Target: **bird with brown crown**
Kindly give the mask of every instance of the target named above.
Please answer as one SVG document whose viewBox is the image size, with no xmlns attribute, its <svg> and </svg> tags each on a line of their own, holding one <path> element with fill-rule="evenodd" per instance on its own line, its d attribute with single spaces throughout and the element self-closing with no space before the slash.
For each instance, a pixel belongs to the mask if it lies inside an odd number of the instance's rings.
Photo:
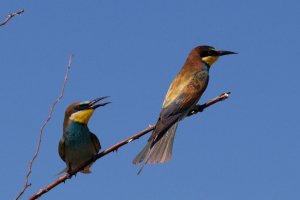
<svg viewBox="0 0 300 200">
<path fill-rule="evenodd" d="M 209 46 L 198 46 L 192 50 L 188 56 L 184 65 L 176 77 L 171 84 L 165 97 L 160 115 L 152 135 L 150 136 L 146 145 L 133 161 L 134 164 L 143 163 L 143 164 L 138 174 L 141 172 L 145 164 L 163 163 L 169 161 L 172 156 L 172 151 L 175 134 L 178 122 L 187 116 L 197 103 L 207 87 L 209 79 L 209 70 L 213 63 L 217 61 L 220 56 L 232 54 L 237 54 L 234 52 L 217 50 L 213 47 Z"/>
<path fill-rule="evenodd" d="M 66 164 L 68 166 L 61 173 L 65 172 L 69 173 L 81 166 L 85 162 L 90 159 L 98 153 L 101 148 L 99 140 L 95 134 L 90 131 L 87 125 L 91 116 L 97 108 L 107 105 L 109 102 L 98 104 L 96 104 L 100 101 L 108 97 L 100 97 L 102 98 L 97 98 L 91 101 L 87 101 L 77 102 L 72 104 L 67 108 L 65 112 L 65 116 L 63 126 L 63 135 L 59 143 L 58 147 L 58 151 L 61 158 Z M 86 173 L 90 173 L 90 168 L 92 164 L 91 164 L 86 167 L 79 172 Z"/>
</svg>

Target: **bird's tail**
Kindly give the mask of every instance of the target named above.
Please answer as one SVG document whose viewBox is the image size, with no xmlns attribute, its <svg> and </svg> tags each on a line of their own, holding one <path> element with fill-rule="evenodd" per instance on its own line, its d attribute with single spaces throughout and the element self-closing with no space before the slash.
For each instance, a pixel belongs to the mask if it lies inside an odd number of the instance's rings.
<svg viewBox="0 0 300 200">
<path fill-rule="evenodd" d="M 82 170 L 79 172 L 86 174 L 90 174 L 91 172 L 90 168 L 93 163 L 91 163 L 91 164 L 87 166 Z M 59 176 L 65 173 L 71 172 L 70 171 L 68 167 L 64 169 L 55 175 L 55 176 Z"/>
<path fill-rule="evenodd" d="M 69 168 L 66 168 L 62 170 L 56 174 L 55 175 L 55 176 L 59 176 L 65 173 L 67 173 L 68 169 Z"/>
<path fill-rule="evenodd" d="M 162 163 L 166 162 L 170 160 L 172 156 L 172 151 L 175 134 L 177 127 L 178 123 L 176 123 L 166 132 L 168 133 L 164 134 L 162 138 L 158 141 L 151 147 L 152 141 L 149 141 L 145 147 L 142 150 L 135 158 L 132 163 L 135 164 L 143 163 L 142 167 L 141 168 L 138 173 L 139 174 L 142 170 L 145 164 L 153 164 Z"/>
</svg>

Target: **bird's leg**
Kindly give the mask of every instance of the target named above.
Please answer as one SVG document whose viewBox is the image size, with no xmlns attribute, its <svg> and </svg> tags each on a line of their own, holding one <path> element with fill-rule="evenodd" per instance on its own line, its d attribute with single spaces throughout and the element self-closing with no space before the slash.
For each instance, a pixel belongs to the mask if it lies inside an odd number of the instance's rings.
<svg viewBox="0 0 300 200">
<path fill-rule="evenodd" d="M 71 163 L 68 163 L 68 171 L 67 169 L 68 178 L 70 178 L 74 175 L 76 178 L 77 173 L 74 173 L 74 171 L 71 167 Z"/>
<path fill-rule="evenodd" d="M 72 175 L 71 174 L 67 172 L 66 177 L 67 175 L 67 179 L 71 179 Z M 65 183 L 66 180 L 62 181 Z"/>
<path fill-rule="evenodd" d="M 198 112 L 202 112 L 204 109 L 205 108 L 201 105 L 197 105 L 199 104 L 196 105 L 192 108 L 188 114 L 188 116 L 192 115 Z"/>
</svg>

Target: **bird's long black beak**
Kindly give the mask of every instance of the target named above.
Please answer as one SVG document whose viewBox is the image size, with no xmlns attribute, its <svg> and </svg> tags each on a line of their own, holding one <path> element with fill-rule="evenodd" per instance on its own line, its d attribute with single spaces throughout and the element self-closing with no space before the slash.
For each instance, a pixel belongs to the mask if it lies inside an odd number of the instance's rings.
<svg viewBox="0 0 300 200">
<path fill-rule="evenodd" d="M 219 50 L 221 51 L 216 51 L 218 52 L 218 56 L 228 55 L 231 54 L 238 54 L 235 52 L 227 51 L 223 50 Z"/>
<path fill-rule="evenodd" d="M 107 102 L 99 104 L 95 104 L 98 102 L 104 99 L 109 97 L 110 96 L 107 96 L 103 97 L 97 98 L 93 100 L 89 103 L 89 107 L 93 109 L 97 109 L 96 108 L 104 106 L 112 102 Z"/>
</svg>

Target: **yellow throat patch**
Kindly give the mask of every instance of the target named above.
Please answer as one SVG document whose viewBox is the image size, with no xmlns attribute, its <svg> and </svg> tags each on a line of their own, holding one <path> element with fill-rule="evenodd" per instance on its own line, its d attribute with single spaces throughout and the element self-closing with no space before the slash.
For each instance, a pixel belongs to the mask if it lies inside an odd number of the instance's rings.
<svg viewBox="0 0 300 200">
<path fill-rule="evenodd" d="M 217 61 L 219 57 L 217 56 L 208 56 L 203 58 L 202 57 L 202 61 L 209 65 L 209 66 L 213 66 L 211 65 Z"/>
<path fill-rule="evenodd" d="M 89 109 L 87 110 L 83 110 L 72 114 L 69 119 L 76 122 L 84 124 L 88 124 L 88 122 L 90 118 L 93 114 L 94 110 L 93 109 Z"/>
</svg>

